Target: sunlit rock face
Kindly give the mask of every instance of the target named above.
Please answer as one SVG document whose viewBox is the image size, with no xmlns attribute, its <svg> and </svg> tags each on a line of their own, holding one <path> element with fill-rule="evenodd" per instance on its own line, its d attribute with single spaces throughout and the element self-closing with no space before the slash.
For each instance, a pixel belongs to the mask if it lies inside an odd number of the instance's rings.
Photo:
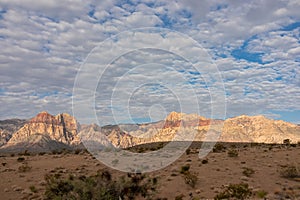
<svg viewBox="0 0 300 200">
<path fill-rule="evenodd" d="M 77 132 L 79 125 L 74 117 L 73 117 L 68 114 L 63 113 L 56 116 L 53 116 L 46 112 L 41 112 L 27 123 L 25 125 L 12 135 L 11 139 L 8 141 L 7 145 L 12 145 L 21 142 L 25 140 L 32 135 L 39 134 L 47 135 L 50 139 L 67 144 L 71 144 L 71 143 L 77 136 Z"/>
</svg>

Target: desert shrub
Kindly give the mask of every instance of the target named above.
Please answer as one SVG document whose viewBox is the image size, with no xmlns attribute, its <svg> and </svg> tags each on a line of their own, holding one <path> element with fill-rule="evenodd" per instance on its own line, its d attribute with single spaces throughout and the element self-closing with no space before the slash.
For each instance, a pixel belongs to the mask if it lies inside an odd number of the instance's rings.
<svg viewBox="0 0 300 200">
<path fill-rule="evenodd" d="M 283 142 L 283 144 L 288 145 L 290 145 L 291 141 L 290 139 L 284 139 Z"/>
<path fill-rule="evenodd" d="M 26 150 L 23 152 L 18 153 L 19 156 L 30 156 L 30 154 L 28 150 Z"/>
<path fill-rule="evenodd" d="M 250 147 L 255 147 L 259 146 L 259 143 L 251 142 L 250 145 Z"/>
<path fill-rule="evenodd" d="M 273 146 L 269 146 L 268 149 L 270 152 L 273 148 Z"/>
<path fill-rule="evenodd" d="M 299 193 L 300 186 L 296 185 L 292 187 L 287 188 L 289 189 L 283 188 L 283 190 L 281 191 L 276 191 L 274 194 L 274 199 L 284 199 L 299 200 L 300 198 L 300 191 Z"/>
<path fill-rule="evenodd" d="M 191 153 L 191 149 L 187 148 L 189 149 L 186 149 L 185 153 L 186 151 L 186 155 L 189 155 Z"/>
<path fill-rule="evenodd" d="M 58 154 L 58 150 L 52 150 L 51 152 L 53 155 Z"/>
<path fill-rule="evenodd" d="M 17 160 L 18 162 L 22 162 L 26 159 L 23 157 L 18 157 Z"/>
<path fill-rule="evenodd" d="M 256 193 L 256 196 L 259 198 L 265 198 L 268 193 L 266 191 L 262 190 L 258 190 Z"/>
<path fill-rule="evenodd" d="M 224 152 L 226 149 L 227 148 L 223 145 L 219 143 L 217 143 L 213 148 L 213 152 L 217 153 L 222 152 Z"/>
<path fill-rule="evenodd" d="M 155 151 L 159 149 L 160 148 L 154 147 L 150 147 L 150 151 Z"/>
<path fill-rule="evenodd" d="M 25 156 L 30 156 L 30 152 L 27 150 L 25 150 L 23 154 Z"/>
<path fill-rule="evenodd" d="M 22 164 L 24 165 L 19 166 L 18 171 L 21 172 L 26 172 L 30 171 L 32 167 L 30 166 L 26 163 Z"/>
<path fill-rule="evenodd" d="M 190 173 L 192 172 L 188 172 L 184 174 L 185 183 L 189 185 L 193 188 L 195 188 L 196 184 L 198 180 L 198 177 L 194 174 Z"/>
<path fill-rule="evenodd" d="M 78 155 L 82 150 L 80 149 L 75 149 L 74 154 Z"/>
<path fill-rule="evenodd" d="M 138 153 L 142 153 L 146 152 L 146 149 L 142 147 L 139 147 L 137 150 Z"/>
<path fill-rule="evenodd" d="M 248 177 L 252 176 L 255 172 L 254 170 L 250 168 L 244 167 L 243 169 L 243 173 L 242 171 L 243 175 L 244 175 Z"/>
<path fill-rule="evenodd" d="M 115 166 L 116 165 L 120 162 L 119 161 L 118 159 L 114 159 L 111 163 Z"/>
<path fill-rule="evenodd" d="M 232 149 L 228 151 L 228 156 L 231 157 L 238 157 L 238 151 L 236 149 Z"/>
<path fill-rule="evenodd" d="M 46 152 L 40 152 L 37 154 L 41 156 L 46 154 Z"/>
<path fill-rule="evenodd" d="M 108 171 L 103 172 L 98 174 L 90 177 L 82 176 L 77 177 L 70 174 L 68 178 L 56 177 L 50 174 L 45 176 L 46 186 L 45 199 L 76 199 L 87 200 L 91 199 L 96 200 L 104 200 L 135 199 L 141 197 L 147 197 L 151 196 L 153 192 L 155 192 L 157 181 L 157 179 L 147 179 L 144 175 L 138 174 L 128 174 L 126 177 L 124 176 L 119 179 L 114 179 Z"/>
<path fill-rule="evenodd" d="M 293 165 L 289 165 L 284 167 L 280 170 L 280 175 L 285 178 L 289 178 L 291 179 L 295 178 L 300 177 L 300 171 L 298 167 Z"/>
<path fill-rule="evenodd" d="M 250 189 L 248 184 L 244 183 L 240 183 L 238 184 L 231 184 L 228 186 L 221 192 L 214 197 L 215 200 L 226 199 L 234 198 L 243 200 L 251 197 L 252 195 L 252 190 Z"/>
<path fill-rule="evenodd" d="M 31 192 L 36 193 L 38 192 L 36 191 L 38 191 L 34 185 L 31 185 L 29 188 Z"/>
<path fill-rule="evenodd" d="M 207 164 L 209 162 L 207 161 L 209 160 L 205 159 L 200 162 L 203 164 Z"/>
<path fill-rule="evenodd" d="M 190 165 L 185 165 L 181 167 L 180 173 L 183 174 L 187 173 L 189 170 L 190 169 Z"/>
<path fill-rule="evenodd" d="M 290 144 L 291 147 L 297 147 L 297 144 L 293 143 L 295 144 Z"/>
<path fill-rule="evenodd" d="M 175 198 L 175 200 L 183 200 L 184 196 L 183 194 L 179 194 L 181 195 L 177 195 Z"/>
</svg>

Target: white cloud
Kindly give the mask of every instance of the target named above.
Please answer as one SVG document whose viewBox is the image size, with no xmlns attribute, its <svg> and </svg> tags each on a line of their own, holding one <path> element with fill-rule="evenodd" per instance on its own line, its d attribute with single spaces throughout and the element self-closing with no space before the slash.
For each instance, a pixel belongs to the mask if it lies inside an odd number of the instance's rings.
<svg viewBox="0 0 300 200">
<path fill-rule="evenodd" d="M 269 113 L 269 110 L 291 109 L 300 110 L 298 103 L 300 99 L 299 89 L 300 85 L 299 78 L 299 27 L 284 29 L 286 26 L 300 21 L 300 4 L 298 0 L 282 1 L 256 1 L 244 2 L 228 0 L 222 1 L 198 1 L 194 0 L 182 1 L 150 0 L 139 2 L 130 2 L 123 4 L 117 1 L 84 1 L 80 0 L 70 1 L 51 0 L 47 1 L 19 0 L 13 1 L 1 0 L 0 7 L 4 12 L 0 12 L 0 101 L 3 106 L 0 108 L 1 118 L 16 116 L 27 117 L 32 116 L 41 110 L 48 110 L 53 113 L 71 111 L 71 94 L 76 73 L 90 51 L 101 42 L 113 35 L 136 28 L 151 26 L 170 28 L 189 35 L 205 48 L 218 65 L 221 74 L 225 81 L 225 88 L 228 93 L 228 115 Z M 163 48 L 170 51 L 181 51 L 191 60 L 196 59 L 198 55 L 193 47 L 176 35 L 166 35 L 174 40 L 158 40 L 155 34 L 143 34 L 137 33 L 136 37 L 142 42 L 135 48 L 149 46 L 156 42 Z M 249 54 L 261 53 L 263 64 L 249 61 L 232 56 L 232 50 L 242 48 Z M 129 54 L 127 58 L 118 60 L 125 66 L 139 63 L 145 58 Z M 175 83 L 178 78 L 174 72 L 156 73 L 158 77 Z M 111 49 L 108 44 L 107 49 L 101 56 L 101 62 L 105 63 L 110 54 L 119 49 Z M 204 88 L 197 90 L 201 101 L 210 101 Z M 160 64 L 169 65 L 171 60 L 169 55 L 160 55 Z M 133 45 L 127 35 L 121 39 L 123 47 Z M 101 97 L 109 98 L 109 82 L 107 82 L 107 88 L 100 93 Z M 166 95 L 163 99 L 169 106 L 166 110 L 172 108 L 172 98 Z M 107 76 L 116 77 L 123 71 L 119 69 L 109 72 Z M 128 76 L 137 80 L 146 80 L 150 78 L 140 75 Z M 131 112 L 141 113 L 141 107 L 137 105 Z M 139 96 L 146 106 L 150 101 L 146 97 Z M 201 82 L 202 79 L 191 75 L 194 82 Z M 148 54 L 147 60 L 155 59 L 154 55 Z M 218 75 L 216 71 L 206 76 L 211 77 Z M 216 87 L 222 87 L 222 83 L 214 83 Z M 94 76 L 85 76 L 87 81 Z M 185 85 L 180 85 L 182 90 L 186 90 Z M 177 60 L 174 65 L 183 64 Z M 207 67 L 202 71 L 209 72 Z M 150 103 L 160 103 L 158 100 Z M 203 113 L 209 113 L 207 108 Z M 183 44 L 187 47 L 180 49 Z M 108 110 L 102 108 L 104 113 Z"/>
</svg>

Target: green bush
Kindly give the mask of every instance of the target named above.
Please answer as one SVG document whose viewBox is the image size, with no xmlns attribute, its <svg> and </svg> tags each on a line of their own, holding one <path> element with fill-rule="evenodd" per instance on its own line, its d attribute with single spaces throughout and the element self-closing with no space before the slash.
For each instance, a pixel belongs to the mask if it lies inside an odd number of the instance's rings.
<svg viewBox="0 0 300 200">
<path fill-rule="evenodd" d="M 187 148 L 189 149 L 186 149 L 185 153 L 186 151 L 186 155 L 189 155 L 191 153 L 191 149 Z"/>
<path fill-rule="evenodd" d="M 255 172 L 254 170 L 250 168 L 244 167 L 243 169 L 243 173 L 242 171 L 243 175 L 244 175 L 248 177 L 252 176 Z"/>
<path fill-rule="evenodd" d="M 213 148 L 213 152 L 217 153 L 224 152 L 226 149 L 227 148 L 223 145 L 219 143 L 217 143 Z"/>
<path fill-rule="evenodd" d="M 299 168 L 293 165 L 288 165 L 290 166 L 283 167 L 280 171 L 280 175 L 285 178 L 289 178 L 291 179 L 295 178 L 300 177 L 300 173 Z"/>
<path fill-rule="evenodd" d="M 18 162 L 22 162 L 26 159 L 23 157 L 18 157 L 17 160 Z"/>
<path fill-rule="evenodd" d="M 175 200 L 183 200 L 184 196 L 183 194 L 179 194 L 181 195 L 177 195 L 175 198 Z"/>
<path fill-rule="evenodd" d="M 47 174 L 45 178 L 46 182 L 46 186 L 45 199 L 54 199 L 61 200 L 65 199 L 98 200 L 105 200 L 134 199 L 140 199 L 140 197 L 149 197 L 154 193 L 156 189 L 157 179 L 146 179 L 144 175 L 138 174 L 128 174 L 127 177 L 124 176 L 119 179 L 114 180 L 108 170 L 93 176 L 88 177 L 84 176 L 77 177 L 69 174 L 68 178 L 64 178 L 60 176 L 48 175 Z"/>
<path fill-rule="evenodd" d="M 26 150 L 23 152 L 18 153 L 19 156 L 30 156 L 30 154 L 28 150 Z"/>
<path fill-rule="evenodd" d="M 185 173 L 184 178 L 185 179 L 185 183 L 189 185 L 193 188 L 195 188 L 196 185 L 198 180 L 198 177 L 190 172 L 186 172 L 188 173 Z"/>
<path fill-rule="evenodd" d="M 80 149 L 75 149 L 74 154 L 79 155 L 77 154 L 81 153 L 82 150 Z"/>
<path fill-rule="evenodd" d="M 190 165 L 185 165 L 181 167 L 180 173 L 183 174 L 187 173 L 189 170 L 190 169 Z"/>
<path fill-rule="evenodd" d="M 30 171 L 32 167 L 30 166 L 26 163 L 22 164 L 24 165 L 19 166 L 18 171 L 21 172 L 26 172 Z"/>
<path fill-rule="evenodd" d="M 208 159 L 204 159 L 200 162 L 203 164 L 207 164 L 208 163 Z"/>
<path fill-rule="evenodd" d="M 284 145 L 290 145 L 291 144 L 291 140 L 289 139 L 284 139 L 283 142 Z"/>
<path fill-rule="evenodd" d="M 251 197 L 253 192 L 252 191 L 249 187 L 248 184 L 244 183 L 240 183 L 238 184 L 231 184 L 224 189 L 225 190 L 221 192 L 214 197 L 215 200 L 227 199 L 234 198 L 242 200 L 246 199 Z"/>
<path fill-rule="evenodd" d="M 228 156 L 231 157 L 238 157 L 238 151 L 236 149 L 232 149 L 228 151 Z"/>
<path fill-rule="evenodd" d="M 267 192 L 263 190 L 260 190 L 256 192 L 256 196 L 259 198 L 265 198 L 268 193 Z"/>
<path fill-rule="evenodd" d="M 34 185 L 33 185 L 29 187 L 30 191 L 34 193 L 38 193 L 36 192 L 38 191 Z"/>
</svg>

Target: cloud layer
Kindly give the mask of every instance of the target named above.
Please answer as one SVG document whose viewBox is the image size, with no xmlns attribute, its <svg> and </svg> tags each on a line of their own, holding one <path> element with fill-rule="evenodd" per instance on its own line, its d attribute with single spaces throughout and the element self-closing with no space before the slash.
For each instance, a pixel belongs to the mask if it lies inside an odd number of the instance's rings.
<svg viewBox="0 0 300 200">
<path fill-rule="evenodd" d="M 287 111 L 300 112 L 300 64 L 300 4 L 298 0 L 282 1 L 256 1 L 240 2 L 228 0 L 220 1 L 203 1 L 189 0 L 185 1 L 147 0 L 137 2 L 133 1 L 60 1 L 56 0 L 42 1 L 25 0 L 15 1 L 2 0 L 0 4 L 0 86 L 1 118 L 19 117 L 28 118 L 45 109 L 54 114 L 62 112 L 72 113 L 72 97 L 74 81 L 77 73 L 91 51 L 105 40 L 122 32 L 145 27 L 165 28 L 182 33 L 192 38 L 206 49 L 211 58 L 218 68 L 222 77 L 223 83 L 215 83 L 210 88 L 220 88 L 224 84 L 228 117 L 244 114 L 254 115 L 261 114 L 300 123 L 300 118 L 288 118 Z M 198 96 L 202 108 L 199 114 L 211 117 L 209 106 L 211 99 L 209 95 L 208 86 L 203 79 L 205 70 L 200 74 L 188 72 L 189 65 L 181 59 L 173 58 L 171 54 L 152 52 L 138 51 L 119 56 L 114 69 L 106 72 L 107 81 L 98 87 L 95 105 L 99 118 L 104 120 L 105 113 L 113 112 L 109 100 L 123 96 L 132 97 L 128 104 L 132 118 L 141 117 L 140 121 L 152 119 L 149 113 L 163 107 L 161 115 L 178 108 L 178 101 L 167 87 L 151 84 L 139 87 L 134 93 L 124 94 L 130 90 L 130 80 L 134 83 L 151 77 L 151 81 L 164 79 L 184 93 L 190 86 Z M 159 57 L 159 65 L 168 66 L 170 70 L 158 71 L 163 68 L 148 65 L 138 68 L 125 76 L 126 68 L 132 66 L 146 58 L 149 63 L 153 57 Z M 155 35 L 149 33 L 144 40 L 144 46 L 157 42 Z M 186 42 L 178 38 L 172 45 L 174 49 Z M 113 78 L 123 77 L 120 85 L 113 85 Z M 196 58 L 200 55 L 193 55 L 193 46 L 186 51 Z M 111 96 L 113 87 L 118 91 L 117 96 Z M 126 43 L 126 38 L 122 38 L 116 42 Z M 194 111 L 192 106 L 184 110 L 188 112 Z M 120 115 L 128 108 L 120 107 Z M 180 80 L 180 76 L 186 77 L 187 82 Z M 107 47 L 107 56 L 113 50 Z M 86 116 L 85 122 L 90 122 L 90 116 Z M 86 76 L 87 85 L 91 77 Z M 117 120 L 126 122 L 126 118 Z M 160 44 L 161 48 L 168 44 Z M 104 53 L 101 58 L 107 58 Z"/>
</svg>

